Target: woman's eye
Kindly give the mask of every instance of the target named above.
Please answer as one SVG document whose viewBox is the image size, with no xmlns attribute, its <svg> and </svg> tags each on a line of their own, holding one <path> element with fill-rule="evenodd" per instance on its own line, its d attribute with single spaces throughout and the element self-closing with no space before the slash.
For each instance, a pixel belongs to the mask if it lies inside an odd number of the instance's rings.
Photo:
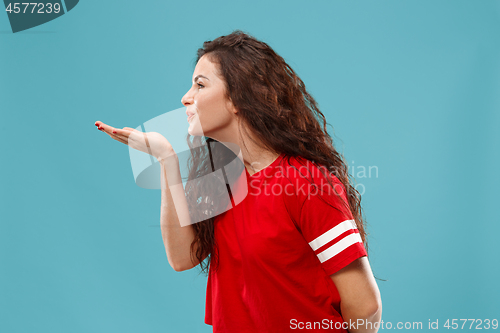
<svg viewBox="0 0 500 333">
<path fill-rule="evenodd" d="M 201 84 L 199 83 L 198 83 L 196 84 L 201 88 L 205 87 Z"/>
</svg>

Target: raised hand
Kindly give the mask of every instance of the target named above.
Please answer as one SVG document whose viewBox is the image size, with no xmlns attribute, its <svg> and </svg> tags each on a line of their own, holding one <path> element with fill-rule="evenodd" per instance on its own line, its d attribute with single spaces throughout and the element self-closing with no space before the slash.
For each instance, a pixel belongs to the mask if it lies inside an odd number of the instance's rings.
<svg viewBox="0 0 500 333">
<path fill-rule="evenodd" d="M 137 150 L 144 152 L 153 156 L 159 161 L 164 159 L 169 156 L 176 155 L 169 141 L 162 135 L 156 132 L 142 132 L 132 128 L 126 127 L 122 129 L 111 127 L 98 120 L 95 124 L 99 130 L 103 131 L 115 140 L 123 143 Z"/>
</svg>

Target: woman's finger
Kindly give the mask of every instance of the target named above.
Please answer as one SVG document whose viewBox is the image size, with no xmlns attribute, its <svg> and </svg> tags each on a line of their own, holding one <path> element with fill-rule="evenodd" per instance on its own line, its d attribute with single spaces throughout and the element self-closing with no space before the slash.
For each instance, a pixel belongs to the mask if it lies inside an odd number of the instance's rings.
<svg viewBox="0 0 500 333">
<path fill-rule="evenodd" d="M 113 133 L 120 136 L 127 137 L 129 136 L 131 132 L 141 133 L 143 133 L 135 129 L 128 127 L 124 127 L 123 129 L 115 128 L 104 123 L 100 121 L 96 121 L 95 124 L 98 128 L 98 129 L 102 129 L 106 131 L 108 133 L 115 131 L 117 133 Z"/>
<path fill-rule="evenodd" d="M 151 154 L 151 150 L 149 145 L 149 141 L 146 133 L 137 130 L 129 127 L 124 127 L 123 129 L 115 128 L 111 126 L 105 124 L 99 121 L 95 123 L 99 130 L 104 132 L 114 139 L 118 141 L 128 145 L 133 144 L 134 140 L 141 143 L 145 143 L 149 154 Z"/>
<path fill-rule="evenodd" d="M 127 130 L 137 132 L 142 133 L 142 132 L 136 129 L 128 127 L 124 127 L 123 130 Z"/>
<path fill-rule="evenodd" d="M 123 134 L 121 133 L 119 134 L 115 131 L 118 129 L 116 129 L 111 126 L 104 124 L 102 124 L 97 128 L 107 133 L 108 134 L 114 133 L 117 136 L 123 136 Z"/>
<path fill-rule="evenodd" d="M 106 125 L 101 121 L 96 121 L 95 123 L 95 127 L 96 125 L 99 129 L 102 125 Z"/>
<path fill-rule="evenodd" d="M 126 127 L 122 129 L 116 128 L 112 128 L 111 132 L 116 135 L 124 138 L 128 138 L 133 131 L 133 129 L 130 129 Z"/>
<path fill-rule="evenodd" d="M 121 142 L 127 145 L 128 145 L 128 141 L 127 140 L 113 134 L 105 132 L 107 133 L 105 134 L 107 134 L 112 138 L 117 141 Z"/>
<path fill-rule="evenodd" d="M 99 129 L 118 141 L 128 144 L 128 135 L 125 135 L 127 136 L 118 133 L 117 130 L 119 129 L 114 129 L 113 127 L 106 125 L 101 125 L 99 128 Z M 124 132 L 119 132 L 122 133 Z"/>
<path fill-rule="evenodd" d="M 98 126 L 98 129 L 101 129 L 107 132 L 107 133 L 111 133 L 114 128 L 108 125 L 101 122 L 97 123 L 96 121 L 96 126 Z"/>
<path fill-rule="evenodd" d="M 98 122 L 95 123 L 98 128 L 99 129 L 104 131 L 109 134 L 112 133 L 121 138 L 127 140 L 131 133 L 132 133 L 133 129 L 126 127 L 123 129 L 115 128 L 98 121 Z M 129 129 L 131 130 L 126 130 Z"/>
</svg>

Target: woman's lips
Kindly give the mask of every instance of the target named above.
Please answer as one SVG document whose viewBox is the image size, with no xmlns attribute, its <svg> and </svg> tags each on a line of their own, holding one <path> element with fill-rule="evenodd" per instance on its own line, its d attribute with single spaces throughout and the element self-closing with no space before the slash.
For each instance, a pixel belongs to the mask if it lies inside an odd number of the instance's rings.
<svg viewBox="0 0 500 333">
<path fill-rule="evenodd" d="M 197 114 L 196 113 L 189 110 L 186 110 L 187 119 L 188 123 L 192 118 L 193 117 Z"/>
</svg>

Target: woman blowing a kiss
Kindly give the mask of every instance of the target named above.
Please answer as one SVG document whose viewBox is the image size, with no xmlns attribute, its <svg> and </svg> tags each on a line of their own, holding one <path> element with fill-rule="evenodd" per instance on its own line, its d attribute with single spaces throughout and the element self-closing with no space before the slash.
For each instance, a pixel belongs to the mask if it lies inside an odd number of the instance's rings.
<svg viewBox="0 0 500 333">
<path fill-rule="evenodd" d="M 188 270 L 198 265 L 208 276 L 205 323 L 212 325 L 214 333 L 293 332 L 303 328 L 310 332 L 376 332 L 381 318 L 381 297 L 367 258 L 365 233 L 359 194 L 351 184 L 346 163 L 336 150 L 326 128 L 327 121 L 302 81 L 285 61 L 268 45 L 237 29 L 232 33 L 204 43 L 198 51 L 192 86 L 182 99 L 188 115 L 188 141 L 191 147 L 190 179 L 197 179 L 206 172 L 217 170 L 213 162 L 231 156 L 239 155 L 244 170 L 239 177 L 249 191 L 236 205 L 234 198 L 242 188 L 228 188 L 220 196 L 230 194 L 229 209 L 215 216 L 198 221 L 185 222 L 190 216 L 185 198 L 202 191 L 195 186 L 174 192 L 171 184 L 180 182 L 179 160 L 167 139 L 157 133 L 142 133 L 131 128 L 118 129 L 100 122 L 95 124 L 114 139 L 155 156 L 161 164 L 162 186 L 161 230 L 169 263 L 177 271 Z M 207 208 L 218 206 L 218 202 L 207 196 L 198 204 Z M 185 200 L 179 206 L 176 201 Z M 353 321 L 364 325 L 352 325 Z"/>
</svg>

